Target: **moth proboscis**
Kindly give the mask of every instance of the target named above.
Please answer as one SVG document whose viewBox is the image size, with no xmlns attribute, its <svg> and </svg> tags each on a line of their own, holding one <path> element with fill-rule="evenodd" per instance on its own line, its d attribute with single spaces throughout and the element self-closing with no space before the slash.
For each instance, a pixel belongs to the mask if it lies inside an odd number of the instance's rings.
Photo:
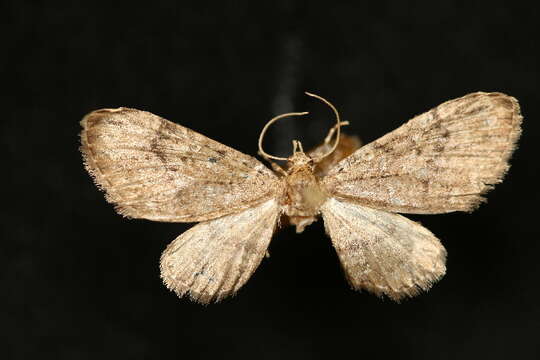
<svg viewBox="0 0 540 360">
<path fill-rule="evenodd" d="M 286 116 L 305 115 L 301 113 L 282 114 L 268 122 L 259 139 L 259 153 L 271 163 L 273 171 L 257 160 L 184 127 L 147 112 L 128 108 L 104 109 L 91 112 L 82 119 L 81 146 L 85 167 L 119 213 L 127 217 L 169 222 L 200 222 L 174 240 L 162 254 L 160 266 L 163 283 L 181 297 L 186 295 L 200 303 L 216 302 L 236 293 L 250 277 L 261 261 L 282 215 L 300 232 L 321 215 L 348 281 L 353 288 L 387 296 L 396 301 L 427 289 L 445 274 L 446 251 L 437 238 L 425 228 L 397 213 L 432 214 L 474 210 L 482 200 L 482 195 L 500 181 L 509 167 L 508 162 L 520 135 L 521 115 L 517 99 L 501 93 L 476 92 L 444 103 L 414 118 L 397 129 L 370 143 L 344 154 L 339 152 L 341 120 L 335 107 L 321 96 L 305 93 L 331 106 L 337 120 L 321 147 L 306 153 L 298 140 L 293 140 L 293 154 L 285 159 L 266 154 L 262 147 L 263 136 L 269 125 Z M 283 168 L 271 160 L 287 161 Z"/>
</svg>

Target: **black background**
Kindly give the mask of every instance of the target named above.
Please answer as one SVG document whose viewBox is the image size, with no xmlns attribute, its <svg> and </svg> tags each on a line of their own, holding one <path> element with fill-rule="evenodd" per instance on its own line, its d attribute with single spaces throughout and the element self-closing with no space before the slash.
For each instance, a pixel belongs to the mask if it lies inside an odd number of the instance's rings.
<svg viewBox="0 0 540 360">
<path fill-rule="evenodd" d="M 538 122 L 539 6 L 518 2 L 362 2 L 351 3 L 292 1 L 226 2 L 149 2 L 144 5 L 7 1 L 2 9 L 2 86 L 4 90 L 1 139 L 2 151 L 10 166 L 3 171 L 2 244 L 0 255 L 1 341 L 9 359 L 146 359 L 207 358 L 296 359 L 362 357 L 418 359 L 530 359 L 539 357 L 538 260 Z M 487 196 L 489 201 L 472 214 L 413 216 L 437 235 L 448 250 L 448 274 L 428 292 L 400 304 L 349 289 L 320 220 L 298 236 L 291 227 L 276 233 L 267 258 L 237 297 L 206 307 L 178 298 L 161 284 L 158 266 L 161 251 L 190 225 L 124 219 L 115 213 L 83 169 L 78 147 L 79 119 L 96 108 L 127 106 L 154 112 L 248 154 L 256 154 L 256 141 L 264 122 L 280 112 L 310 110 L 314 116 L 285 120 L 271 130 L 266 142 L 269 152 L 285 155 L 291 151 L 290 140 L 298 137 L 307 147 L 320 141 L 333 122 L 328 108 L 302 94 L 307 89 L 329 98 L 352 124 L 346 130 L 369 142 L 398 127 L 411 117 L 445 101 L 475 91 L 501 91 L 519 98 L 525 119 L 524 132 L 506 180 Z"/>
</svg>

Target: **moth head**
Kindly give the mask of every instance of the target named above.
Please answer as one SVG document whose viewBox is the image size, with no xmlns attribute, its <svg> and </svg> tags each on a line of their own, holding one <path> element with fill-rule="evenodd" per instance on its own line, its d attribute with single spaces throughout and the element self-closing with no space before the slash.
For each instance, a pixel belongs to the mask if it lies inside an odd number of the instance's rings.
<svg viewBox="0 0 540 360">
<path fill-rule="evenodd" d="M 302 165 L 303 166 L 309 166 L 313 167 L 313 164 L 320 161 L 334 152 L 338 145 L 340 137 L 340 127 L 349 123 L 340 121 L 339 113 L 335 107 L 327 100 L 317 95 L 305 91 L 306 95 L 316 98 L 328 105 L 333 111 L 336 117 L 336 124 L 329 132 L 324 142 L 329 144 L 335 132 L 336 138 L 332 146 L 329 151 L 318 157 L 312 158 L 305 154 L 303 150 L 302 145 L 299 140 L 293 140 L 293 155 L 288 158 L 274 156 L 267 153 L 263 150 L 262 143 L 265 134 L 269 126 L 278 120 L 290 116 L 299 116 L 308 114 L 308 112 L 296 112 L 281 114 L 271 119 L 264 127 L 260 134 L 258 143 L 259 149 L 259 154 L 268 160 L 270 159 L 288 161 L 290 168 Z"/>
<path fill-rule="evenodd" d="M 313 170 L 314 166 L 314 160 L 309 156 L 304 153 L 302 145 L 299 140 L 293 140 L 293 155 L 287 158 L 289 173 L 291 173 L 301 169 L 306 169 Z"/>
</svg>

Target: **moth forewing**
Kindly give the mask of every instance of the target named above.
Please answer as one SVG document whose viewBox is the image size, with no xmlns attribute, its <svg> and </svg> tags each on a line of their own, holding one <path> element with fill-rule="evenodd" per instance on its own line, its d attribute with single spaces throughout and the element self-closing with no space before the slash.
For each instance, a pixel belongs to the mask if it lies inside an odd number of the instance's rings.
<svg viewBox="0 0 540 360">
<path fill-rule="evenodd" d="M 477 92 L 442 104 L 423 114 L 417 116 L 399 128 L 363 147 L 337 164 L 323 180 L 324 185 L 331 195 L 369 207 L 393 212 L 427 214 L 445 213 L 455 211 L 471 211 L 483 200 L 481 195 L 500 182 L 508 167 L 508 160 L 515 147 L 521 131 L 520 126 L 522 118 L 517 100 L 505 94 Z"/>
<path fill-rule="evenodd" d="M 171 222 L 191 222 L 207 220 L 248 209 L 278 195 L 281 186 L 276 176 L 258 160 L 208 138 L 189 129 L 148 112 L 126 108 L 95 110 L 82 119 L 81 146 L 85 166 L 99 187 L 105 190 L 107 200 L 115 205 L 118 212 L 129 217 Z"/>
</svg>

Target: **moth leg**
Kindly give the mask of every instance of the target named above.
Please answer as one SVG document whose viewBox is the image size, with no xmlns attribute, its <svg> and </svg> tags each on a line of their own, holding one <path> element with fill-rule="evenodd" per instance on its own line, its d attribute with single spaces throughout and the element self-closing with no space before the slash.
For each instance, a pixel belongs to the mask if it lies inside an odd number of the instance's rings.
<svg viewBox="0 0 540 360">
<path fill-rule="evenodd" d="M 338 127 L 342 126 L 349 125 L 349 122 L 347 121 L 342 121 L 338 124 L 337 124 L 330 129 L 327 135 L 324 140 L 324 144 L 326 144 L 330 143 L 331 139 Z"/>
<path fill-rule="evenodd" d="M 276 163 L 270 161 L 271 166 L 274 171 L 281 174 L 285 176 L 287 175 L 287 172 L 280 166 Z"/>
<path fill-rule="evenodd" d="M 258 153 L 266 159 L 270 164 L 272 168 L 276 173 L 286 176 L 287 174 L 287 172 L 280 166 L 276 163 L 272 161 L 268 158 L 263 156 L 260 152 Z"/>
</svg>

